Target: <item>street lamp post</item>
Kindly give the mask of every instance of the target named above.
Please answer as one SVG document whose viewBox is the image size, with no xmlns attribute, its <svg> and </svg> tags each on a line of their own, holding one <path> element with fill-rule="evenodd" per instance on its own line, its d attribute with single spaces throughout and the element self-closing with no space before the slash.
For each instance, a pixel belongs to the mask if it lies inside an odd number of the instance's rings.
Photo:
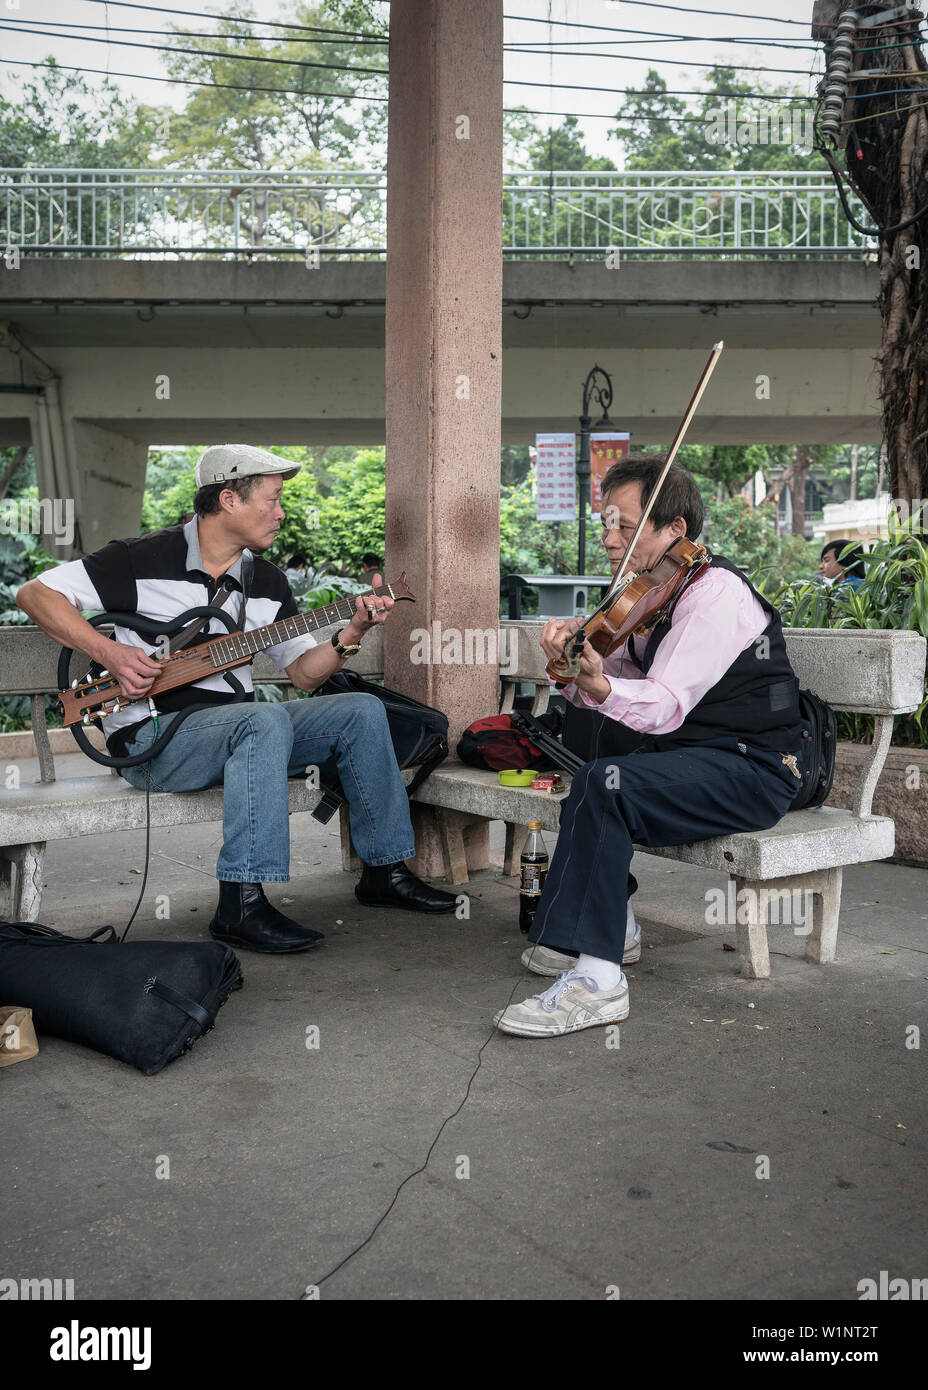
<svg viewBox="0 0 928 1390">
<path fill-rule="evenodd" d="M 603 410 L 602 418 L 597 422 L 598 430 L 616 428 L 608 415 L 608 409 L 613 400 L 613 390 L 611 378 L 604 370 L 595 365 L 586 378 L 583 389 L 582 411 L 579 421 L 581 427 L 579 456 L 577 462 L 579 539 L 578 552 L 578 575 L 583 576 L 586 572 L 586 518 L 587 500 L 590 494 L 591 462 L 590 439 L 591 430 L 590 401 L 594 397 Z M 597 383 L 597 377 L 602 377 L 602 384 Z"/>
</svg>

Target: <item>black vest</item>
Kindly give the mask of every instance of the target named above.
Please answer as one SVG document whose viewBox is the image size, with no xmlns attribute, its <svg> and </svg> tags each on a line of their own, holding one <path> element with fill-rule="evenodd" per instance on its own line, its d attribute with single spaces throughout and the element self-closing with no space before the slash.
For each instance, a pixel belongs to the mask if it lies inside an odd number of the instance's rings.
<svg viewBox="0 0 928 1390">
<path fill-rule="evenodd" d="M 723 569 L 741 578 L 771 618 L 763 634 L 734 660 L 722 677 L 691 710 L 680 727 L 667 734 L 647 737 L 658 747 L 690 745 L 725 737 L 734 737 L 756 747 L 787 753 L 795 751 L 800 745 L 801 730 L 797 680 L 789 662 L 778 612 L 733 563 L 714 554 L 707 575 L 714 569 Z M 653 627 L 640 659 L 632 649 L 633 638 L 625 648 L 633 662 L 647 675 L 660 644 L 671 628 L 673 611 Z M 703 575 L 694 582 L 697 593 Z"/>
</svg>

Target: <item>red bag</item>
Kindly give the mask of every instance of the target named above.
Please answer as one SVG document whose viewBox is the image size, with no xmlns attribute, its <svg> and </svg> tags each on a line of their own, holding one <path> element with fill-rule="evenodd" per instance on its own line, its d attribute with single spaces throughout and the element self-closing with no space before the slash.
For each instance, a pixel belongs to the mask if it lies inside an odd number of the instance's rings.
<svg viewBox="0 0 928 1390">
<path fill-rule="evenodd" d="M 494 771 L 531 768 L 541 772 L 555 769 L 557 765 L 528 738 L 514 730 L 509 714 L 492 716 L 476 721 L 465 730 L 457 746 L 457 754 L 461 761 L 478 768 Z"/>
</svg>

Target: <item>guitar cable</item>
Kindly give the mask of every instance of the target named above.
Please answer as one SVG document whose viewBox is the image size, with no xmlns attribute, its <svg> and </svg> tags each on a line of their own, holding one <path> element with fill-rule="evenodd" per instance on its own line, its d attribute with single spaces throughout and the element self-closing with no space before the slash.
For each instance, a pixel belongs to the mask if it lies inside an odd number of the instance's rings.
<svg viewBox="0 0 928 1390">
<path fill-rule="evenodd" d="M 482 1064 L 484 1051 L 492 1039 L 499 1031 L 498 1025 L 494 1022 L 493 1028 L 478 1050 L 476 1063 L 468 1079 L 463 1097 L 458 1107 L 442 1120 L 429 1146 L 424 1161 L 401 1180 L 386 1208 L 377 1219 L 366 1237 L 313 1284 L 308 1285 L 297 1301 L 308 1301 L 314 1296 L 309 1293 L 311 1289 L 318 1291 L 326 1281 L 332 1277 L 370 1243 L 395 1206 L 402 1190 L 412 1179 L 425 1171 L 428 1166 L 431 1156 L 446 1126 L 460 1114 L 470 1096 L 472 1086 Z M 530 962 L 514 984 L 504 1008 L 508 1008 L 517 989 L 526 982 L 530 971 Z M 602 724 L 595 731 L 594 763 L 598 758 Z M 572 848 L 577 818 L 574 816 L 567 852 L 569 858 Z M 532 944 L 532 959 L 544 936 L 545 926 L 542 927 L 538 940 Z M 549 913 L 559 897 L 561 889 L 560 883 L 554 894 Z"/>
</svg>

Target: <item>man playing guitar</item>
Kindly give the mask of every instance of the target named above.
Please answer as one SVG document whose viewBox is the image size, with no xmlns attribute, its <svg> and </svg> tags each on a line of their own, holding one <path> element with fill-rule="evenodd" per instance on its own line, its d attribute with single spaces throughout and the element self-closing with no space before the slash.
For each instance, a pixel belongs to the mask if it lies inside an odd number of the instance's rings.
<svg viewBox="0 0 928 1390">
<path fill-rule="evenodd" d="M 497 1014 L 500 1030 L 525 1037 L 551 1036 L 627 1018 L 630 1009 L 622 965 L 640 957 L 640 933 L 629 901 L 638 884 L 629 871 L 634 845 L 671 846 L 774 825 L 786 813 L 800 783 L 796 760 L 801 734 L 797 681 L 789 663 L 778 614 L 731 562 L 714 554 L 709 564 L 679 593 L 671 609 L 643 635 L 633 635 L 604 660 L 585 639 L 577 676 L 562 691 L 573 704 L 602 714 L 641 736 L 634 751 L 592 760 L 576 774 L 561 813 L 558 840 L 522 961 L 533 973 L 559 977 L 551 988 Z M 663 460 L 643 457 L 616 462 L 603 479 L 603 538 L 613 575 L 617 573 L 662 471 Z M 697 484 L 685 470 L 673 465 L 629 558 L 628 570 L 650 570 L 680 536 L 695 542 L 705 515 Z M 549 661 L 563 659 L 566 638 L 583 624 L 580 618 L 546 623 L 540 641 Z"/>
<path fill-rule="evenodd" d="M 365 866 L 355 894 L 361 902 L 432 913 L 453 911 L 456 897 L 421 882 L 403 862 L 416 853 L 407 796 L 399 771 L 382 702 L 369 694 L 351 693 L 275 703 L 254 702 L 250 664 L 233 672 L 247 690 L 246 703 L 236 703 L 222 673 L 158 695 L 157 712 L 162 734 L 189 704 L 209 704 L 187 717 L 167 744 L 149 763 L 120 769 L 124 778 L 138 788 L 179 792 L 223 784 L 223 844 L 218 857 L 219 900 L 209 933 L 223 943 L 267 953 L 291 953 L 315 946 L 323 935 L 285 916 L 266 899 L 261 883 L 289 881 L 288 777 L 302 775 L 312 766 L 338 775 L 349 805 L 352 840 Z M 222 605 L 246 632 L 299 613 L 284 573 L 258 553 L 272 545 L 284 516 L 281 501 L 283 483 L 302 467 L 249 445 L 223 445 L 207 449 L 197 463 L 195 513 L 187 524 L 127 540 L 116 540 L 83 559 L 53 568 L 21 587 L 17 604 L 59 644 L 85 652 L 115 677 L 129 702 L 102 721 L 110 752 L 119 757 L 141 753 L 154 743 L 155 725 L 146 695 L 162 668 L 150 654 L 156 649 L 128 627 L 116 626 L 114 642 L 85 621 L 80 610 L 134 613 L 168 624 L 192 607 L 211 604 L 221 586 L 231 593 Z M 298 689 L 310 692 L 327 680 L 358 647 L 365 633 L 388 618 L 393 598 L 372 593 L 358 596 L 350 623 L 321 646 L 307 633 L 268 647 L 268 655 Z M 201 642 L 227 631 L 213 619 L 193 641 Z"/>
</svg>

